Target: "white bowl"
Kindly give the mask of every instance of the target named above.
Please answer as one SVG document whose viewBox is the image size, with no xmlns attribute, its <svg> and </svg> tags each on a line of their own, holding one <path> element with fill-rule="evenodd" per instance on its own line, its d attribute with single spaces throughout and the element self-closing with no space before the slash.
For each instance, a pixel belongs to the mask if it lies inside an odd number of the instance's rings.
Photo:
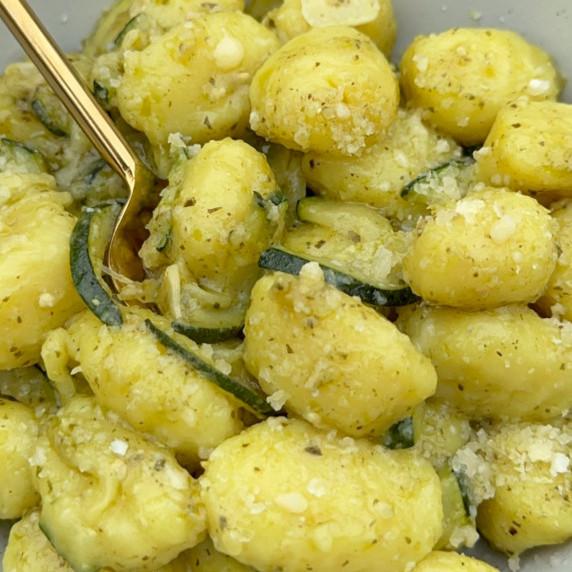
<svg viewBox="0 0 572 572">
<path fill-rule="evenodd" d="M 441 31 L 452 27 L 469 26 L 509 28 L 521 33 L 530 41 L 540 46 L 553 56 L 564 77 L 569 77 L 570 81 L 563 93 L 563 100 L 572 103 L 572 4 L 571 0 L 529 0 L 393 0 L 398 26 L 398 37 L 393 60 L 398 61 L 403 50 L 417 34 Z M 29 0 L 31 5 L 65 51 L 79 49 L 82 39 L 91 31 L 101 11 L 110 4 L 110 0 Z M 531 551 L 521 558 L 521 572 L 572 572 L 572 542 L 564 546 L 543 548 Z M 23 58 L 23 53 L 5 28 L 0 25 L 0 69 L 4 68 L 6 64 Z M 503 571 L 508 569 L 506 558 L 492 552 L 485 546 L 479 544 L 473 553 L 493 564 Z M 0 560 L 9 529 L 6 523 L 0 522 Z"/>
</svg>

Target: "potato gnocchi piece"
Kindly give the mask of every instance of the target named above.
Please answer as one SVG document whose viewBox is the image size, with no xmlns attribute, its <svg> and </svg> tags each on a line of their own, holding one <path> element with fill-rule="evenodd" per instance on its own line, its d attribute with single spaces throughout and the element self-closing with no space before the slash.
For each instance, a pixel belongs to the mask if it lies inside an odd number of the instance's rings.
<svg viewBox="0 0 572 572">
<path fill-rule="evenodd" d="M 253 290 L 245 324 L 245 366 L 258 380 L 277 410 L 282 406 L 320 427 L 335 428 L 352 437 L 379 436 L 394 423 L 404 417 L 419 403 L 434 392 L 436 380 L 433 366 L 393 324 L 359 301 L 324 283 L 324 277 L 316 262 L 303 266 L 299 278 L 278 272 L 259 279 Z"/>
<path fill-rule="evenodd" d="M 443 137 L 431 128 L 424 125 L 420 111 L 400 109 L 395 121 L 390 127 L 386 137 L 376 142 L 364 153 L 359 157 L 335 157 L 322 153 L 310 152 L 304 155 L 302 166 L 309 187 L 317 194 L 334 199 L 367 203 L 381 209 L 383 213 L 404 222 L 409 228 L 413 226 L 420 215 L 425 213 L 425 204 L 421 209 L 414 202 L 400 198 L 400 193 L 405 186 L 422 173 L 460 156 L 462 151 L 452 139 Z M 462 196 L 454 180 L 446 187 L 440 196 L 434 196 L 435 202 L 457 199 Z"/>
<path fill-rule="evenodd" d="M 124 74 L 118 87 L 116 102 L 122 117 L 133 127 L 144 132 L 151 142 L 157 155 L 168 155 L 170 135 L 180 133 L 193 143 L 201 144 L 213 139 L 221 139 L 227 136 L 240 137 L 246 134 L 250 109 L 248 90 L 253 74 L 279 45 L 275 35 L 249 16 L 237 11 L 223 11 L 202 15 L 173 28 L 141 51 L 127 51 L 123 58 Z"/>
<path fill-rule="evenodd" d="M 2 460 L 0 472 L 0 519 L 12 519 L 19 518 L 29 508 L 37 504 L 39 500 L 39 495 L 35 488 L 30 467 L 28 460 L 35 448 L 38 429 L 38 422 L 32 409 L 26 405 L 0 397 L 0 456 Z"/>
<path fill-rule="evenodd" d="M 327 26 L 313 29 L 292 39 L 269 58 L 254 75 L 249 92 L 251 106 L 250 125 L 257 134 L 291 149 L 341 155 L 355 155 L 360 153 L 387 130 L 396 117 L 399 100 L 398 83 L 388 62 L 368 37 L 349 26 Z"/>
<path fill-rule="evenodd" d="M 4 572 L 56 571 L 61 572 L 75 572 L 63 557 L 59 555 L 39 526 L 40 518 L 40 509 L 33 509 L 25 514 L 19 521 L 12 526 L 2 562 Z M 153 568 L 153 572 L 190 572 L 194 571 L 229 572 L 239 572 L 252 570 L 237 563 L 235 568 L 200 568 L 201 564 L 198 560 L 197 553 L 204 554 L 195 549 L 191 549 L 183 552 L 169 563 L 157 568 Z M 211 549 L 215 552 L 211 542 L 205 541 L 196 546 L 204 551 Z M 235 564 L 231 559 L 222 555 L 215 556 L 211 557 L 217 562 L 227 562 Z M 110 568 L 103 567 L 100 572 L 112 572 Z"/>
<path fill-rule="evenodd" d="M 419 562 L 412 570 L 412 572 L 499 572 L 498 569 L 480 560 L 466 555 L 453 552 L 441 551 L 433 551 Z"/>
<path fill-rule="evenodd" d="M 35 469 L 35 480 L 42 498 L 40 526 L 56 549 L 74 569 L 80 572 L 92 572 L 108 566 L 117 572 L 135 569 L 141 572 L 152 571 L 169 562 L 184 550 L 193 547 L 205 537 L 205 513 L 199 497 L 199 485 L 177 463 L 170 451 L 129 427 L 114 414 L 105 413 L 92 397 L 75 396 L 41 428 L 37 449 L 31 461 Z"/>
<path fill-rule="evenodd" d="M 391 451 L 364 440 L 336 437 L 334 433 L 321 432 L 301 420 L 274 418 L 258 424 L 221 444 L 209 458 L 201 482 L 210 535 L 219 550 L 263 572 L 279 569 L 288 572 L 311 569 L 316 572 L 337 570 L 393 572 L 419 560 L 429 552 L 441 534 L 443 514 L 439 479 L 429 463 L 410 451 Z"/>
<path fill-rule="evenodd" d="M 186 465 L 193 467 L 223 440 L 239 432 L 242 428 L 240 404 L 176 356 L 165 352 L 143 322 L 148 317 L 154 322 L 169 327 L 169 323 L 163 324 L 158 317 L 148 312 L 124 312 L 124 324 L 118 328 L 104 325 L 87 309 L 72 320 L 57 347 L 50 346 L 45 358 L 48 374 L 57 385 L 68 382 L 69 370 L 82 373 L 100 404 L 119 415 L 139 431 L 151 435 L 172 449 Z M 188 340 L 188 345 L 199 355 L 204 355 L 196 345 Z M 61 329 L 52 334 L 59 337 Z"/>
<path fill-rule="evenodd" d="M 219 0 L 208 2 L 201 0 L 169 0 L 165 1 L 149 0 L 116 0 L 112 6 L 102 14 L 92 34 L 85 39 L 83 45 L 83 52 L 90 55 L 99 56 L 121 46 L 127 35 L 133 32 L 137 33 L 141 30 L 139 26 L 145 18 L 145 26 L 152 36 L 157 36 L 172 28 L 201 14 L 224 10 L 241 11 L 244 7 L 244 0 Z M 131 38 L 127 43 L 132 44 Z"/>
<path fill-rule="evenodd" d="M 3 571 L 8 572 L 53 571 L 64 572 L 73 572 L 73 568 L 68 564 L 64 558 L 57 553 L 39 526 L 40 514 L 39 509 L 33 509 L 28 512 L 17 522 L 12 525 L 2 561 Z"/>
<path fill-rule="evenodd" d="M 572 196 L 572 105 L 550 101 L 536 101 L 522 97 L 500 109 L 482 149 L 475 154 L 479 175 L 487 182 L 495 186 L 508 186 L 534 196 L 542 203 L 551 202 L 554 198 Z"/>
<path fill-rule="evenodd" d="M 436 209 L 431 217 L 421 220 L 414 235 L 411 248 L 402 261 L 404 277 L 414 292 L 430 303 L 472 309 L 497 307 L 505 304 L 534 302 L 545 290 L 556 263 L 557 255 L 556 235 L 557 227 L 546 209 L 534 199 L 507 190 L 486 187 L 478 188 L 459 201 L 448 203 Z"/>
<path fill-rule="evenodd" d="M 517 33 L 507 30 L 468 28 L 454 28 L 438 34 L 417 37 L 404 52 L 401 62 L 400 82 L 405 99 L 411 107 L 423 109 L 429 122 L 464 145 L 475 145 L 484 141 L 500 108 L 515 97 L 526 95 L 535 100 L 554 100 L 560 91 L 562 83 L 548 54 L 526 41 Z"/>
<path fill-rule="evenodd" d="M 244 0 L 216 0 L 212 2 L 206 2 L 203 0 L 168 0 L 167 2 L 154 0 L 132 0 L 129 12 L 132 18 L 139 14 L 144 14 L 154 20 L 158 26 L 164 30 L 172 28 L 185 21 L 191 21 L 199 15 L 206 13 L 226 11 L 242 11 L 244 7 Z"/>
<path fill-rule="evenodd" d="M 71 201 L 68 194 L 57 191 L 54 179 L 46 174 L 22 174 L 0 173 L 0 183 L 2 190 L 0 201 L 0 336 L 4 343 L 0 344 L 0 369 L 11 369 L 35 364 L 39 361 L 41 345 L 47 332 L 62 325 L 67 319 L 84 307 L 74 287 L 69 268 L 69 240 L 76 218 L 64 209 Z"/>
<path fill-rule="evenodd" d="M 421 307 L 414 311 L 404 327 L 413 342 L 434 364 L 438 377 L 436 396 L 446 400 L 472 418 L 547 420 L 560 416 L 572 406 L 572 386 L 569 372 L 572 367 L 572 328 L 568 322 L 540 318 L 534 311 L 525 306 L 514 305 L 491 310 L 472 312 L 451 308 Z"/>
<path fill-rule="evenodd" d="M 259 254 L 282 234 L 287 207 L 286 197 L 279 191 L 277 183 L 264 155 L 243 141 L 227 139 L 206 143 L 196 156 L 178 164 L 171 174 L 169 185 L 149 224 L 150 236 L 140 252 L 147 268 L 160 273 L 167 267 L 175 265 L 179 270 L 180 296 L 170 296 L 157 300 L 162 311 L 178 319 L 192 321 L 192 305 L 200 303 L 192 293 L 193 283 L 207 290 L 227 296 L 226 306 L 238 308 L 243 315 L 252 286 L 260 274 L 257 264 Z M 166 274 L 162 277 L 166 287 L 172 275 Z M 217 304 L 221 310 L 223 305 L 219 300 Z"/>
<path fill-rule="evenodd" d="M 560 420 L 554 424 L 540 424 L 526 423 L 494 425 L 478 432 L 476 438 L 457 454 L 456 461 L 469 479 L 474 495 L 483 501 L 478 505 L 477 524 L 482 534 L 493 546 L 511 556 L 517 556 L 531 547 L 561 543 L 572 537 L 572 477 L 570 471 L 572 451 L 572 428 L 569 421 Z"/>
<path fill-rule="evenodd" d="M 551 214 L 558 224 L 558 231 L 556 240 L 560 250 L 555 270 L 551 276 L 546 290 L 536 303 L 536 307 L 546 316 L 556 316 L 572 322 L 572 202 L 565 201 L 557 204 Z"/>
<path fill-rule="evenodd" d="M 349 2 L 317 2 L 313 0 L 285 0 L 280 6 L 270 11 L 264 16 L 263 23 L 270 29 L 276 33 L 280 40 L 284 43 L 295 37 L 308 31 L 313 27 L 319 27 L 329 25 L 350 25 L 369 37 L 384 54 L 389 59 L 396 37 L 397 26 L 394 17 L 392 4 L 390 0 L 353 0 Z"/>
</svg>

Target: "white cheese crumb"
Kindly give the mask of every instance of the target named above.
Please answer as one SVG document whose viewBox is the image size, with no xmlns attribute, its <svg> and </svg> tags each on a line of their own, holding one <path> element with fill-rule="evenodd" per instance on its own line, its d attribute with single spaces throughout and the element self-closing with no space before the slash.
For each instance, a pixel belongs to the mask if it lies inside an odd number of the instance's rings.
<svg viewBox="0 0 572 572">
<path fill-rule="evenodd" d="M 516 229 L 516 222 L 513 216 L 509 214 L 505 214 L 491 226 L 490 235 L 493 241 L 494 242 L 499 245 L 503 244 L 513 236 Z"/>
<path fill-rule="evenodd" d="M 394 517 L 394 509 L 392 505 L 386 502 L 379 502 L 374 505 L 374 512 L 382 518 L 388 519 Z"/>
<path fill-rule="evenodd" d="M 485 203 L 482 199 L 465 198 L 457 203 L 455 207 L 455 213 L 462 215 L 466 219 L 468 223 L 474 223 L 476 220 L 476 215 L 482 211 L 485 207 Z"/>
<path fill-rule="evenodd" d="M 54 306 L 56 301 L 55 296 L 49 293 L 42 293 L 39 298 L 38 304 L 39 303 L 40 308 L 50 308 Z"/>
<path fill-rule="evenodd" d="M 315 477 L 310 480 L 307 486 L 307 489 L 310 494 L 319 498 L 325 495 L 327 491 L 327 484 L 322 478 Z"/>
<path fill-rule="evenodd" d="M 337 104 L 335 109 L 336 115 L 339 119 L 349 119 L 351 116 L 351 110 L 348 105 L 345 104 L 341 102 Z"/>
<path fill-rule="evenodd" d="M 549 91 L 550 87 L 550 82 L 547 80 L 543 80 L 534 78 L 529 81 L 528 87 L 530 94 L 535 96 L 538 95 L 542 95 Z"/>
<path fill-rule="evenodd" d="M 562 453 L 557 453 L 553 456 L 550 470 L 551 476 L 555 476 L 558 474 L 562 474 L 567 472 L 570 466 L 570 458 L 566 455 Z"/>
<path fill-rule="evenodd" d="M 274 393 L 267 397 L 267 401 L 272 408 L 276 411 L 279 411 L 285 404 L 290 396 L 289 393 L 283 390 L 278 390 L 274 392 Z"/>
<path fill-rule="evenodd" d="M 215 48 L 213 54 L 216 66 L 221 70 L 226 71 L 234 69 L 240 65 L 244 58 L 244 48 L 242 42 L 236 38 L 231 37 L 227 37 L 220 40 Z"/>
<path fill-rule="evenodd" d="M 413 56 L 413 60 L 415 63 L 417 71 L 422 73 L 426 71 L 428 67 L 429 61 L 427 57 L 421 54 L 417 54 Z"/>
<path fill-rule="evenodd" d="M 278 495 L 275 499 L 275 501 L 278 506 L 291 513 L 298 514 L 304 512 L 308 507 L 308 502 L 302 494 L 298 492 L 291 492 L 289 493 L 285 493 Z"/>
<path fill-rule="evenodd" d="M 128 443 L 120 439 L 114 439 L 110 444 L 110 450 L 114 453 L 120 456 L 124 456 L 128 449 Z"/>
</svg>

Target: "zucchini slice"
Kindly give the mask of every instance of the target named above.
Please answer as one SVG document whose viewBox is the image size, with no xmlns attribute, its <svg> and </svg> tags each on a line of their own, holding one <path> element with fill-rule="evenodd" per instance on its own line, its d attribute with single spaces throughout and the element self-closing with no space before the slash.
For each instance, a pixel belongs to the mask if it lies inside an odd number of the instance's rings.
<svg viewBox="0 0 572 572">
<path fill-rule="evenodd" d="M 62 112 L 61 110 L 49 109 L 45 102 L 40 99 L 34 99 L 31 103 L 31 108 L 33 113 L 36 117 L 49 132 L 58 137 L 64 137 L 68 136 L 67 130 L 63 127 Z"/>
<path fill-rule="evenodd" d="M 270 406 L 266 399 L 240 383 L 220 371 L 181 345 L 167 334 L 155 326 L 151 320 L 147 319 L 145 324 L 161 344 L 174 353 L 183 359 L 194 369 L 215 384 L 220 388 L 240 401 L 249 409 L 258 416 L 272 416 L 281 415 L 283 412 L 276 411 Z"/>
<path fill-rule="evenodd" d="M 319 263 L 324 275 L 325 282 L 352 296 L 358 296 L 364 303 L 375 306 L 388 306 L 392 307 L 408 305 L 418 301 L 419 297 L 412 292 L 409 286 L 404 286 L 383 288 L 369 284 L 359 279 Z M 280 247 L 272 247 L 262 252 L 258 263 L 261 268 L 283 272 L 294 275 L 298 275 L 302 267 L 311 260 Z"/>
<path fill-rule="evenodd" d="M 312 223 L 325 227 L 349 237 L 354 241 L 380 241 L 385 243 L 393 241 L 394 231 L 389 220 L 382 215 L 375 209 L 366 204 L 343 202 L 312 196 L 299 200 L 296 207 L 296 214 L 301 221 Z"/>
<path fill-rule="evenodd" d="M 84 208 L 78 219 L 71 236 L 70 243 L 70 263 L 72 279 L 77 291 L 88 307 L 104 324 L 111 326 L 121 325 L 123 321 L 119 308 L 113 300 L 101 277 L 103 256 L 116 218 L 121 208 L 120 201 L 111 201 L 96 207 Z"/>
<path fill-rule="evenodd" d="M 414 198 L 419 201 L 428 204 L 435 202 L 443 202 L 443 200 L 456 199 L 460 198 L 465 192 L 465 187 L 470 181 L 472 173 L 470 168 L 476 161 L 470 156 L 465 156 L 458 159 L 453 159 L 435 168 L 421 174 L 405 186 L 400 193 L 400 197 L 410 200 Z M 445 182 L 446 177 L 456 179 L 458 190 L 449 190 Z"/>
<path fill-rule="evenodd" d="M 448 463 L 437 472 L 441 483 L 443 508 L 444 512 L 443 533 L 435 548 L 436 549 L 447 548 L 451 548 L 450 542 L 450 538 L 456 529 L 469 526 L 476 526 L 470 515 L 468 500 L 460 478 L 452 469 Z"/>
<path fill-rule="evenodd" d="M 130 31 L 139 29 L 144 30 L 148 29 L 150 26 L 149 17 L 144 13 L 138 13 L 126 22 L 126 23 L 121 30 L 117 35 L 113 41 L 113 48 L 120 48 L 126 36 Z"/>
<path fill-rule="evenodd" d="M 101 565 L 92 563 L 82 562 L 74 562 L 65 549 L 64 551 L 47 524 L 40 515 L 39 527 L 42 532 L 48 541 L 61 558 L 63 558 L 74 571 L 81 572 L 97 572 L 102 569 Z"/>
<path fill-rule="evenodd" d="M 414 424 L 413 417 L 409 416 L 392 425 L 382 438 L 382 444 L 386 447 L 392 449 L 405 449 L 413 447 L 415 443 L 414 432 Z"/>
<path fill-rule="evenodd" d="M 413 447 L 417 442 L 422 434 L 424 413 L 424 402 L 414 408 L 410 415 L 393 424 L 381 438 L 381 444 L 390 449 L 405 449 Z"/>
<path fill-rule="evenodd" d="M 238 326 L 217 327 L 208 327 L 189 324 L 178 321 L 173 321 L 172 326 L 173 330 L 187 337 L 197 343 L 201 343 L 212 344 L 225 341 L 239 336 L 242 332 L 243 327 L 242 324 Z"/>
<path fill-rule="evenodd" d="M 0 172 L 31 173 L 38 173 L 47 172 L 47 167 L 46 162 L 43 156 L 38 150 L 27 145 L 10 139 L 5 137 L 0 137 Z"/>
</svg>

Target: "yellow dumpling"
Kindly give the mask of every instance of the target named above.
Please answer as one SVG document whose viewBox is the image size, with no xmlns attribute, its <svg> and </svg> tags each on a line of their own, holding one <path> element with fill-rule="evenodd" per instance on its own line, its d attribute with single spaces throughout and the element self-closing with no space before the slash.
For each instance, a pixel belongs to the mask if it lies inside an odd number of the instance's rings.
<svg viewBox="0 0 572 572">
<path fill-rule="evenodd" d="M 258 424 L 221 444 L 210 457 L 201 481 L 209 532 L 219 550 L 262 572 L 269 572 L 280 569 L 284 572 L 297 572 L 311 569 L 316 572 L 375 570 L 379 572 L 395 572 L 420 559 L 430 551 L 441 534 L 443 513 L 440 482 L 431 465 L 412 451 L 391 451 L 367 441 L 336 436 L 334 432 L 323 432 L 300 420 L 275 418 Z"/>
<path fill-rule="evenodd" d="M 202 304 L 243 314 L 248 301 L 250 290 L 260 273 L 257 263 L 260 253 L 279 238 L 283 230 L 288 200 L 281 192 L 264 155 L 245 142 L 226 138 L 220 141 L 211 141 L 203 146 L 196 156 L 180 161 L 170 173 L 169 183 L 149 225 L 150 235 L 140 252 L 146 267 L 162 277 L 162 291 L 168 293 L 156 301 L 163 312 L 183 321 L 193 321 L 195 307 Z M 202 298 L 196 293 L 201 290 Z"/>
<path fill-rule="evenodd" d="M 556 204 L 551 214 L 558 224 L 557 241 L 560 250 L 555 270 L 551 276 L 546 290 L 535 304 L 546 316 L 557 316 L 572 322 L 572 268 L 571 264 L 572 258 L 572 202 L 566 200 Z"/>
<path fill-rule="evenodd" d="M 117 89 L 117 104 L 122 117 L 132 126 L 146 134 L 158 154 L 168 154 L 169 136 L 180 133 L 194 144 L 230 136 L 239 137 L 245 134 L 250 110 L 248 87 L 254 73 L 279 44 L 275 35 L 248 15 L 237 11 L 221 11 L 198 16 L 190 22 L 181 24 L 158 38 L 142 51 L 127 51 L 124 56 L 124 74 Z"/>
<path fill-rule="evenodd" d="M 327 26 L 313 29 L 292 39 L 271 56 L 255 74 L 249 91 L 252 108 L 249 123 L 257 134 L 292 149 L 344 155 L 358 155 L 377 138 L 382 135 L 396 118 L 399 99 L 398 83 L 387 60 L 367 36 L 348 26 Z"/>
<path fill-rule="evenodd" d="M 0 369 L 8 369 L 36 364 L 39 360 L 41 346 L 47 332 L 64 324 L 68 318 L 85 306 L 76 291 L 72 279 L 69 264 L 69 241 L 76 219 L 64 207 L 72 201 L 69 195 L 57 191 L 54 178 L 46 174 L 21 174 L 1 173 L 0 181 L 3 191 L 0 197 L 0 308 Z"/>
<path fill-rule="evenodd" d="M 32 408 L 20 403 L 0 397 L 0 453 L 2 460 L 0 471 L 0 519 L 18 519 L 25 511 L 38 503 L 40 499 L 33 481 L 29 460 L 35 449 L 38 427 L 37 420 Z"/>
<path fill-rule="evenodd" d="M 32 461 L 35 471 L 35 481 L 42 497 L 40 526 L 56 549 L 76 570 L 98 570 L 107 566 L 119 572 L 135 569 L 145 572 L 152 572 L 204 538 L 205 528 L 205 514 L 199 496 L 199 485 L 177 462 L 170 451 L 153 440 L 134 430 L 114 414 L 104 412 L 93 397 L 76 396 L 43 425 Z"/>
<path fill-rule="evenodd" d="M 382 52 L 389 58 L 395 41 L 397 26 L 394 17 L 391 0 L 353 0 L 337 3 L 325 1 L 307 0 L 285 0 L 280 6 L 267 13 L 262 22 L 277 34 L 280 40 L 285 42 L 296 36 L 306 32 L 312 27 L 340 24 L 353 26 L 358 30 L 370 37 Z"/>
<path fill-rule="evenodd" d="M 105 326 L 90 311 L 86 310 L 71 320 L 65 331 L 58 330 L 51 333 L 42 351 L 48 374 L 61 389 L 70 379 L 69 371 L 76 363 L 100 403 L 126 420 L 135 428 L 152 436 L 173 450 L 181 461 L 190 467 L 196 467 L 201 457 L 205 457 L 211 449 L 228 437 L 240 432 L 242 426 L 240 404 L 174 354 L 167 354 L 143 322 L 147 317 L 163 329 L 166 324 L 150 312 L 140 313 L 124 312 L 124 324 L 120 327 Z M 201 355 L 199 348 L 189 340 L 192 350 Z"/>
<path fill-rule="evenodd" d="M 572 105 L 550 101 L 535 101 L 522 97 L 501 108 L 482 148 L 475 155 L 480 176 L 487 182 L 495 186 L 507 186 L 535 196 L 543 204 L 560 197 L 572 197 Z"/>
<path fill-rule="evenodd" d="M 539 48 L 529 43 L 516 33 L 506 30 L 469 28 L 454 28 L 438 34 L 417 37 L 406 50 L 401 61 L 401 86 L 407 103 L 413 107 L 424 109 L 429 122 L 464 145 L 474 145 L 484 141 L 500 108 L 509 101 L 520 95 L 527 95 L 536 100 L 555 99 L 559 92 L 562 84 L 549 56 Z"/>
<path fill-rule="evenodd" d="M 469 311 L 444 307 L 420 307 L 414 311 L 403 327 L 415 345 L 432 360 L 438 375 L 437 396 L 448 401 L 472 418 L 548 420 L 563 415 L 572 405 L 572 386 L 568 372 L 572 367 L 572 328 L 570 323 L 542 318 L 525 305 L 511 305 L 491 310 Z"/>
<path fill-rule="evenodd" d="M 472 309 L 495 307 L 510 303 L 527 303 L 535 301 L 544 292 L 556 264 L 557 252 L 556 236 L 557 228 L 548 211 L 534 199 L 505 189 L 479 188 L 458 201 L 435 208 L 431 216 L 421 220 L 414 234 L 411 248 L 403 260 L 404 277 L 414 291 L 429 303 Z"/>
<path fill-rule="evenodd" d="M 254 286 L 245 326 L 245 363 L 250 372 L 258 378 L 263 389 L 278 408 L 282 405 L 319 427 L 334 428 L 353 437 L 378 436 L 408 413 L 435 390 L 436 378 L 433 366 L 392 323 L 358 300 L 324 283 L 323 273 L 315 262 L 303 267 L 299 278 L 278 272 L 264 277 Z"/>
<path fill-rule="evenodd" d="M 570 469 L 572 454 L 572 428 L 569 421 L 558 419 L 552 424 L 522 423 L 495 425 L 479 432 L 475 440 L 457 454 L 455 462 L 467 476 L 472 492 L 481 502 L 477 508 L 477 525 L 482 534 L 493 546 L 511 556 L 517 556 L 528 549 L 537 546 L 559 544 L 572 537 L 572 504 L 569 499 L 572 492 L 572 480 Z"/>
</svg>

